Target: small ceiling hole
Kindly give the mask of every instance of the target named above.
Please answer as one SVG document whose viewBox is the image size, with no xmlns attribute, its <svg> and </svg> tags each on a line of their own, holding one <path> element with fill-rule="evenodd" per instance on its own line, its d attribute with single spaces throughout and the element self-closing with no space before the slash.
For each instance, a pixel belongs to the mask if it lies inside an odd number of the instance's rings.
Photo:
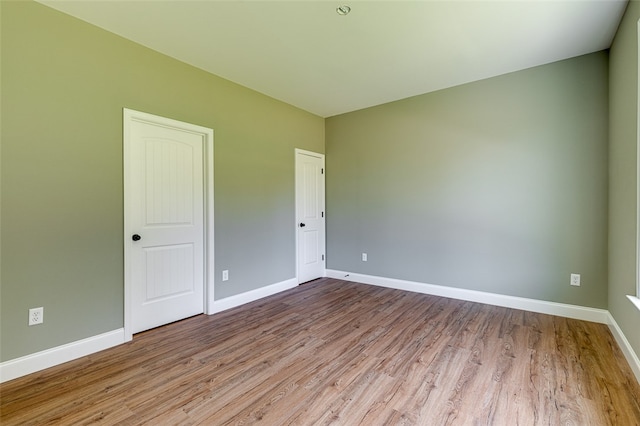
<svg viewBox="0 0 640 426">
<path fill-rule="evenodd" d="M 336 12 L 340 15 L 344 16 L 350 13 L 351 9 L 349 6 L 345 5 L 344 5 L 336 8 Z"/>
</svg>

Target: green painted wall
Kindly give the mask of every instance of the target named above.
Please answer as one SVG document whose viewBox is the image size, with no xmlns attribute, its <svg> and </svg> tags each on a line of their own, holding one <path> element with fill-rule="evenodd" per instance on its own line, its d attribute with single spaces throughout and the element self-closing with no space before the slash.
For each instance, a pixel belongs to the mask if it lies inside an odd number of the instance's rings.
<svg viewBox="0 0 640 426">
<path fill-rule="evenodd" d="M 126 107 L 213 128 L 215 133 L 215 270 L 230 269 L 230 281 L 215 283 L 216 298 L 222 298 L 295 277 L 294 202 L 294 147 L 324 153 L 324 119 L 211 75 L 34 2 L 2 2 L 1 7 L 2 114 L 1 203 L 2 232 L 0 360 L 4 361 L 123 327 L 123 228 L 122 107 Z M 27 327 L 27 308 L 45 306 L 45 324 L 35 327 Z"/>
<path fill-rule="evenodd" d="M 293 148 L 323 152 L 327 152 L 328 268 L 609 309 L 638 354 L 640 337 L 635 331 L 640 315 L 625 297 L 635 291 L 636 234 L 637 48 L 636 22 L 640 17 L 640 4 L 632 0 L 611 50 L 568 60 L 339 116 L 325 120 L 172 59 L 36 3 L 0 1 L 1 74 L 0 242 L 0 362 L 123 327 L 122 107 L 136 109 L 213 128 L 215 133 L 216 270 L 230 269 L 231 281 L 215 283 L 217 297 L 226 297 L 291 278 L 295 275 Z M 27 328 L 27 309 L 44 305 L 46 324 Z M 582 273 L 581 288 L 567 285 L 570 272 Z M 367 264 L 360 261 L 362 251 L 370 254 Z"/>
<path fill-rule="evenodd" d="M 637 171 L 638 73 L 638 46 L 637 23 L 640 18 L 640 2 L 633 0 L 629 4 L 615 38 L 610 53 L 610 126 L 609 171 L 610 175 L 609 246 L 609 310 L 634 349 L 635 353 L 640 355 L 640 334 L 637 329 L 640 324 L 640 313 L 625 296 L 636 293 L 636 261 L 638 254 L 636 249 L 637 186 Z"/>
<path fill-rule="evenodd" d="M 366 274 L 607 309 L 607 223 L 608 53 L 601 52 L 588 55 L 326 119 L 328 268 Z M 570 273 L 581 273 L 582 287 L 569 286 Z M 361 262 L 361 252 L 368 252 L 368 262 Z"/>
</svg>

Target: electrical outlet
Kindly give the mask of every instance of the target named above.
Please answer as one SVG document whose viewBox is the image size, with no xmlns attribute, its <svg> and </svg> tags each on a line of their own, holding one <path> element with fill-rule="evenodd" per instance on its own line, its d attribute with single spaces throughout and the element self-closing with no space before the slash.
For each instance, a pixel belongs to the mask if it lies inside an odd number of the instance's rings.
<svg viewBox="0 0 640 426">
<path fill-rule="evenodd" d="M 29 309 L 29 318 L 28 325 L 30 326 L 39 324 L 43 323 L 43 307 L 39 307 L 37 308 L 33 308 Z"/>
<path fill-rule="evenodd" d="M 365 262 L 366 262 L 368 258 L 367 253 L 362 253 L 362 261 Z"/>
<path fill-rule="evenodd" d="M 223 270 L 222 273 L 222 281 L 228 281 L 229 279 L 229 271 L 227 270 Z"/>
<path fill-rule="evenodd" d="M 570 285 L 575 286 L 580 286 L 580 274 L 571 274 L 570 277 Z"/>
</svg>

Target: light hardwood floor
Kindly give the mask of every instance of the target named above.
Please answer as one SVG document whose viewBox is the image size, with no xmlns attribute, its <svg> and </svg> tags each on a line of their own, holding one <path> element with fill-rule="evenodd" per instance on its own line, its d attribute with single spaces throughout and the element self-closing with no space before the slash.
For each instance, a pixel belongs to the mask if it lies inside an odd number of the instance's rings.
<svg viewBox="0 0 640 426">
<path fill-rule="evenodd" d="M 218 425 L 244 424 L 295 425 L 640 425 L 640 388 L 606 325 L 334 280 L 322 279 L 259 301 L 212 316 L 198 316 L 136 335 L 132 342 L 1 385 L 1 425 L 81 424 Z"/>
</svg>

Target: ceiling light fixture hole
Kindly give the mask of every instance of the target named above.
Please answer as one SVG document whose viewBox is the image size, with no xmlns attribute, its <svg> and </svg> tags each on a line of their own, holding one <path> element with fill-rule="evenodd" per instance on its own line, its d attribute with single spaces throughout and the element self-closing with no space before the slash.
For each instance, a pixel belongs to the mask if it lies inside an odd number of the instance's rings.
<svg viewBox="0 0 640 426">
<path fill-rule="evenodd" d="M 344 16 L 350 13 L 351 9 L 350 6 L 346 5 L 343 5 L 336 8 L 336 12 L 340 15 Z"/>
</svg>

